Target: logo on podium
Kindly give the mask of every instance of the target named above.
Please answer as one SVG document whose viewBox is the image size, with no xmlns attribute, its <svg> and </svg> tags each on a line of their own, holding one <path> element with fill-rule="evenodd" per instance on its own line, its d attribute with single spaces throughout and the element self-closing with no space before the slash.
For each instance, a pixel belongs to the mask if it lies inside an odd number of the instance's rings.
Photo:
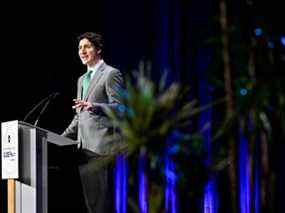
<svg viewBox="0 0 285 213">
<path fill-rule="evenodd" d="M 18 134 L 18 121 L 8 121 L 10 122 L 5 122 L 1 123 L 2 138 L 1 142 L 2 146 L 1 154 L 2 158 L 2 179 L 17 179 L 19 176 L 19 159 L 18 152 L 19 154 Z"/>
</svg>

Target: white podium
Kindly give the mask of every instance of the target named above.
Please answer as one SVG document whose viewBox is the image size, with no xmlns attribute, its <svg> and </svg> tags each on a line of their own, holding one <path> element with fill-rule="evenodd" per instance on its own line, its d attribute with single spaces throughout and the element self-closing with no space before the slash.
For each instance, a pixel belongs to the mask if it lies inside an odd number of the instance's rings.
<svg viewBox="0 0 285 213">
<path fill-rule="evenodd" d="M 1 143 L 2 145 L 1 151 L 2 169 L 2 179 L 8 179 L 8 213 L 48 213 L 48 176 L 49 158 L 52 157 L 49 148 L 48 144 L 53 144 L 58 149 L 69 147 L 76 150 L 77 142 L 49 131 L 21 121 L 10 121 L 1 123 L 2 137 Z"/>
</svg>

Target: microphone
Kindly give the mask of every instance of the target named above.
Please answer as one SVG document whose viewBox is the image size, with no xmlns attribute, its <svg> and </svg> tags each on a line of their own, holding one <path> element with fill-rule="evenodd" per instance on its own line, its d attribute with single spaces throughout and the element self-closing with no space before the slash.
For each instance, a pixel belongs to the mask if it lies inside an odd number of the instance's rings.
<svg viewBox="0 0 285 213">
<path fill-rule="evenodd" d="M 52 100 L 61 93 L 55 92 L 53 93 L 52 93 L 43 99 L 29 111 L 29 112 L 25 117 L 23 121 L 26 121 L 29 116 L 41 105 L 45 102 L 46 102 L 46 103 L 41 111 L 34 124 L 35 125 L 37 125 L 38 121 L 39 121 L 40 117 L 43 113 L 50 102 Z"/>
<path fill-rule="evenodd" d="M 34 124 L 34 126 L 37 126 L 39 120 L 41 116 L 44 112 L 46 109 L 48 105 L 51 101 L 51 100 L 56 99 L 54 98 L 60 94 L 56 92 L 52 94 L 51 94 L 46 102 L 44 106 L 40 112 L 40 113 L 37 118 Z"/>
</svg>

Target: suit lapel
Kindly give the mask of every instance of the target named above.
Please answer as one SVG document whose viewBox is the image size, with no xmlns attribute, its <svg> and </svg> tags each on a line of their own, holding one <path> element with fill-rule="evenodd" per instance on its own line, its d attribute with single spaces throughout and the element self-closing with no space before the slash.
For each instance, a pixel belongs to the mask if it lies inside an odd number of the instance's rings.
<svg viewBox="0 0 285 213">
<path fill-rule="evenodd" d="M 83 76 L 81 76 L 78 82 L 78 88 L 77 95 L 77 99 L 83 99 L 82 95 L 83 97 L 83 87 L 82 89 L 83 85 L 82 84 L 83 80 Z"/>
<path fill-rule="evenodd" d="M 82 95 L 83 91 L 82 84 L 83 80 L 83 76 L 81 76 L 78 81 L 78 85 L 76 86 L 78 86 L 77 93 L 77 99 L 81 100 L 84 98 L 82 97 L 83 93 Z M 76 108 L 76 112 L 79 113 L 80 113 L 81 109 L 82 108 Z"/>
<path fill-rule="evenodd" d="M 86 101 L 88 98 L 91 92 L 97 84 L 101 77 L 102 77 L 104 69 L 105 69 L 106 65 L 105 63 L 102 63 L 98 69 L 95 73 L 93 77 L 90 82 L 89 86 L 87 90 L 86 95 L 83 100 Z"/>
</svg>

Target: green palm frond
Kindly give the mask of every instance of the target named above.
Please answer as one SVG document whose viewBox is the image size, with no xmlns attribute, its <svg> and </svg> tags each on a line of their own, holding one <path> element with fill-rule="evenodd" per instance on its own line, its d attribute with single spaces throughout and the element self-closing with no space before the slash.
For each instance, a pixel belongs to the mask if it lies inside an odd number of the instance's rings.
<svg viewBox="0 0 285 213">
<path fill-rule="evenodd" d="M 155 82 L 146 77 L 142 71 L 133 75 L 134 80 L 130 77 L 126 77 L 126 90 L 121 92 L 122 96 L 121 99 L 125 109 L 123 114 L 123 116 L 109 109 L 106 110 L 107 115 L 109 116 L 115 125 L 120 131 L 124 141 L 127 143 L 128 150 L 137 150 L 138 147 L 142 145 L 146 145 L 152 141 L 162 141 L 166 138 L 168 134 L 176 128 L 189 124 L 192 115 L 194 115 L 200 111 L 197 105 L 197 100 L 188 101 L 189 88 L 177 83 L 173 83 L 167 87 L 165 85 L 165 76 L 156 87 Z M 165 146 L 162 144 L 156 143 L 152 143 L 151 146 Z"/>
</svg>

